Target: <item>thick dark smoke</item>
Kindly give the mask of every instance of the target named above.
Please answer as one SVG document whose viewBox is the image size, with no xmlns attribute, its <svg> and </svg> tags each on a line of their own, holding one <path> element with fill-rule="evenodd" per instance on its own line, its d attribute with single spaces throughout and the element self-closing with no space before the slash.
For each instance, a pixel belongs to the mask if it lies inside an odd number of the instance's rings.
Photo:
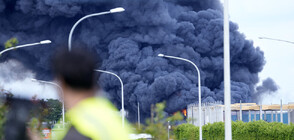
<svg viewBox="0 0 294 140">
<path fill-rule="evenodd" d="M 87 44 L 89 48 L 96 52 L 103 62 L 100 69 L 107 70 L 117 73 L 125 83 L 125 106 L 131 116 L 135 118 L 137 102 L 140 102 L 142 116 L 148 116 L 151 104 L 165 100 L 167 104 L 166 111 L 170 113 L 177 111 L 198 100 L 197 81 L 197 73 L 192 65 L 185 62 L 156 57 L 158 53 L 162 53 L 182 57 L 192 60 L 201 70 L 202 96 L 203 102 L 214 101 L 223 101 L 223 23 L 222 7 L 219 1 L 215 0 L 145 0 L 93 1 L 87 0 L 88 3 L 76 0 L 0 0 L 0 40 L 1 44 L 12 37 L 17 37 L 22 44 L 48 39 L 54 42 L 50 47 L 43 47 L 27 48 L 4 54 L 0 60 L 16 59 L 38 74 L 36 78 L 48 80 L 52 79 L 49 64 L 50 57 L 57 44 L 66 42 L 70 29 L 75 22 L 84 15 L 108 10 L 115 7 L 122 6 L 127 10 L 123 13 L 119 13 L 92 18 L 82 22 L 75 31 L 74 40 Z M 258 74 L 265 64 L 264 55 L 260 48 L 255 48 L 252 41 L 246 40 L 244 35 L 239 32 L 237 24 L 230 22 L 232 93 L 232 102 L 250 102 L 254 100 L 255 85 L 259 82 Z M 102 74 L 100 79 L 103 88 L 109 93 L 109 97 L 120 109 L 120 85 L 118 80 L 110 75 Z"/>
<path fill-rule="evenodd" d="M 278 90 L 278 86 L 277 85 L 273 80 L 274 79 L 268 78 L 267 79 L 263 81 L 261 86 L 259 86 L 256 88 L 257 92 L 258 93 L 273 92 L 277 91 Z"/>
<path fill-rule="evenodd" d="M 270 94 L 268 95 L 275 93 L 279 88 L 278 86 L 273 79 L 269 78 L 268 78 L 264 80 L 263 79 L 262 85 L 258 86 L 256 89 L 255 97 L 254 98 L 257 103 L 260 99 L 261 99 L 262 95 L 266 94 Z"/>
</svg>

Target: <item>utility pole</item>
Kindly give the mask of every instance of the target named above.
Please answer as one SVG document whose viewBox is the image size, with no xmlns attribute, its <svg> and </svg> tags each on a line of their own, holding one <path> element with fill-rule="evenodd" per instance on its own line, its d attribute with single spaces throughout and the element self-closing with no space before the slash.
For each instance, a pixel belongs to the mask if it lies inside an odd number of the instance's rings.
<svg viewBox="0 0 294 140">
<path fill-rule="evenodd" d="M 153 124 L 154 118 L 154 104 L 151 104 L 151 124 Z"/>
<path fill-rule="evenodd" d="M 262 105 L 260 105 L 260 115 L 259 113 L 260 117 L 260 120 L 263 120 L 262 115 Z"/>
<path fill-rule="evenodd" d="M 225 111 L 225 140 L 232 140 L 231 115 L 231 87 L 230 68 L 230 42 L 229 19 L 229 0 L 224 0 L 224 5 L 223 3 L 224 9 L 224 14 L 223 12 L 224 18 L 224 93 Z"/>
<path fill-rule="evenodd" d="M 170 121 L 168 121 L 168 140 L 169 140 L 170 135 L 169 135 L 170 123 L 169 125 Z"/>
<path fill-rule="evenodd" d="M 242 121 L 242 101 L 240 99 L 240 121 Z"/>
<path fill-rule="evenodd" d="M 280 112 L 280 122 L 283 123 L 283 108 L 282 99 L 281 99 Z"/>
<path fill-rule="evenodd" d="M 140 111 L 139 102 L 137 103 L 138 105 L 138 126 L 140 130 Z"/>
</svg>

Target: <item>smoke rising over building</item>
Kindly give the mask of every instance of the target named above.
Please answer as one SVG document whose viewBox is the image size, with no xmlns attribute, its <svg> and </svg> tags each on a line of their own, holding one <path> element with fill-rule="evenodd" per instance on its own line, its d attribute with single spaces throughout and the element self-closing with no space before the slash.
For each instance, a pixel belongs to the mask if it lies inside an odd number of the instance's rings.
<svg viewBox="0 0 294 140">
<path fill-rule="evenodd" d="M 51 47 L 45 47 L 27 48 L 5 54 L 0 59 L 1 63 L 11 58 L 19 61 L 27 68 L 35 72 L 38 79 L 48 80 L 52 79 L 50 68 L 50 58 L 58 44 L 66 42 L 72 25 L 80 18 L 88 14 L 105 11 L 120 6 L 125 8 L 126 12 L 90 18 L 84 21 L 77 27 L 73 35 L 74 42 L 81 42 L 87 44 L 88 48 L 97 53 L 102 62 L 100 69 L 116 72 L 123 79 L 125 86 L 125 108 L 133 115 L 136 110 L 137 102 L 140 102 L 142 116 L 148 116 L 151 104 L 165 100 L 167 104 L 166 111 L 170 113 L 183 109 L 189 104 L 198 100 L 196 70 L 188 63 L 156 57 L 158 53 L 162 53 L 190 59 L 201 69 L 202 95 L 203 102 L 223 101 L 223 23 L 222 6 L 218 0 L 138 0 L 134 1 L 128 0 L 112 1 L 102 0 L 98 1 L 66 0 L 0 0 L 0 41 L 1 45 L 11 37 L 17 37 L 22 44 L 46 39 L 50 39 L 53 43 Z M 232 102 L 249 102 L 254 101 L 256 92 L 255 85 L 259 82 L 258 74 L 263 68 L 265 62 L 263 53 L 258 47 L 254 47 L 252 41 L 245 39 L 245 35 L 239 32 L 237 24 L 231 22 L 230 25 Z M 121 97 L 119 81 L 111 75 L 102 74 L 99 80 L 103 88 L 109 93 L 108 97 L 120 108 Z"/>
</svg>

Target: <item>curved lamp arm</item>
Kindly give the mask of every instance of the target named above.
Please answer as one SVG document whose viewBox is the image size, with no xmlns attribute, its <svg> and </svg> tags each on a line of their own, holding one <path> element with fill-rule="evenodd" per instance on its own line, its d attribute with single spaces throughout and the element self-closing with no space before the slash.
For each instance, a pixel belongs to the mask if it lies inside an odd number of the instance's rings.
<svg viewBox="0 0 294 140">
<path fill-rule="evenodd" d="M 119 8 L 115 8 L 105 12 L 96 13 L 88 15 L 85 16 L 78 20 L 73 26 L 70 31 L 68 41 L 68 48 L 70 52 L 72 47 L 71 41 L 72 43 L 72 35 L 77 25 L 84 20 L 91 17 L 96 16 L 104 15 L 114 13 L 121 12 L 125 11 L 125 9 L 121 7 L 117 7 Z"/>
<path fill-rule="evenodd" d="M 6 52 L 14 49 L 26 47 L 33 46 L 46 44 L 50 44 L 52 42 L 49 40 L 45 40 L 35 43 L 28 44 L 16 46 L 15 47 L 11 47 L 0 52 L 0 56 L 4 53 Z"/>
</svg>

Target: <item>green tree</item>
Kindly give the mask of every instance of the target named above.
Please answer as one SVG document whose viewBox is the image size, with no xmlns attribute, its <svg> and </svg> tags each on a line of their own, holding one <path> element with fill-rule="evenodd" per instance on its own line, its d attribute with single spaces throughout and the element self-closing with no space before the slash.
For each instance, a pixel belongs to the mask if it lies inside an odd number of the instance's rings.
<svg viewBox="0 0 294 140">
<path fill-rule="evenodd" d="M 8 110 L 7 109 L 7 105 L 5 104 L 3 100 L 5 99 L 2 99 L 4 98 L 0 99 L 0 139 L 3 139 L 4 135 L 4 128 L 3 128 L 5 120 L 5 117 Z M 6 90 L 2 89 L 0 90 L 0 94 L 1 96 L 0 97 L 12 97 L 13 95 L 13 94 Z"/>
<path fill-rule="evenodd" d="M 40 100 L 35 96 L 32 97 L 32 101 L 36 106 L 38 108 L 33 109 L 31 113 L 31 121 L 29 122 L 31 130 L 32 129 L 41 130 L 42 127 L 41 122 L 47 122 L 48 126 L 46 127 L 50 127 L 50 124 L 52 124 L 52 122 L 56 122 L 61 118 L 62 114 L 62 103 L 60 102 L 56 99 L 42 99 Z"/>
<path fill-rule="evenodd" d="M 43 114 L 47 116 L 44 116 L 46 121 L 57 121 L 61 118 L 62 114 L 62 104 L 59 100 L 55 99 L 47 99 L 45 102 L 46 106 L 43 111 Z"/>
<path fill-rule="evenodd" d="M 5 105 L 3 104 L 1 104 L 0 107 L 0 139 L 3 139 L 3 127 L 5 119 L 5 115 L 7 111 L 7 109 Z"/>
<path fill-rule="evenodd" d="M 151 119 L 147 119 L 146 121 L 146 125 L 144 125 L 140 128 L 142 129 L 137 129 L 137 132 L 140 133 L 147 133 L 153 136 L 154 140 L 163 140 L 168 138 L 168 131 L 167 133 L 168 123 L 166 122 L 170 121 L 170 125 L 174 125 L 176 121 L 177 121 L 183 120 L 183 115 L 179 112 L 175 113 L 173 116 L 169 117 L 166 116 L 164 112 L 165 107 L 165 103 L 163 102 L 161 103 L 156 104 L 155 109 L 155 115 L 153 120 L 155 121 L 151 122 Z M 172 128 L 170 131 L 170 138 L 173 139 L 174 139 L 174 135 L 173 135 L 172 131 L 174 127 L 172 127 Z"/>
<path fill-rule="evenodd" d="M 15 47 L 18 43 L 18 42 L 17 38 L 14 37 L 6 41 L 4 45 L 5 47 L 5 49 L 12 47 Z"/>
</svg>

